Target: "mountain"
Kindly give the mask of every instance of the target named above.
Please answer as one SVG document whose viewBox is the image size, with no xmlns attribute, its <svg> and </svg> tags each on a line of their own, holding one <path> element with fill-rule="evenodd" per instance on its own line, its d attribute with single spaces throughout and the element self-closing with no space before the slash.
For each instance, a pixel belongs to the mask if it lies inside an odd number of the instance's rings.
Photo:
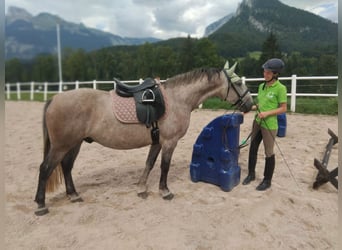
<svg viewBox="0 0 342 250">
<path fill-rule="evenodd" d="M 215 43 L 219 50 L 221 56 L 228 57 L 245 56 L 247 52 L 256 51 L 260 51 L 263 43 L 271 32 L 276 36 L 282 51 L 288 53 L 295 51 L 299 51 L 303 53 L 312 53 L 312 51 L 317 51 L 317 53 L 337 53 L 338 31 L 338 25 L 329 20 L 309 12 L 286 5 L 277 0 L 243 0 L 240 4 L 235 13 L 227 22 L 222 25 L 214 32 L 208 36 L 208 39 Z"/>
<path fill-rule="evenodd" d="M 207 26 L 205 30 L 204 37 L 208 37 L 209 35 L 213 33 L 217 30 L 227 22 L 234 16 L 234 13 L 232 13 Z"/>
<path fill-rule="evenodd" d="M 338 32 L 338 25 L 329 20 L 309 12 L 286 5 L 277 0 L 242 0 L 236 11 L 224 17 L 208 26 L 204 35 L 218 47 L 219 55 L 225 58 L 242 57 L 250 52 L 262 50 L 262 45 L 272 31 L 275 35 L 283 53 L 290 53 L 297 50 L 306 56 L 314 56 L 326 53 L 337 53 Z M 57 42 L 56 23 L 60 24 L 61 47 L 80 48 L 89 51 L 116 45 L 138 45 L 147 42 L 169 46 L 176 49 L 182 48 L 185 39 L 177 38 L 162 41 L 154 38 L 126 38 L 86 27 L 82 24 L 75 24 L 64 20 L 57 16 L 46 13 L 33 16 L 22 8 L 10 7 L 5 19 L 5 43 L 6 59 L 17 57 L 21 59 L 29 59 L 40 53 L 56 53 Z"/>
<path fill-rule="evenodd" d="M 42 13 L 35 16 L 32 15 L 22 8 L 13 7 L 9 7 L 8 12 L 5 18 L 5 47 L 6 59 L 17 57 L 21 59 L 30 59 L 41 53 L 56 53 L 57 49 L 57 37 L 56 24 L 59 23 L 60 29 L 61 47 L 67 47 L 75 49 L 81 48 L 87 51 L 96 50 L 105 47 L 117 45 L 139 45 L 148 42 L 153 43 L 161 40 L 154 38 L 126 38 L 109 33 L 86 27 L 82 24 L 77 24 L 68 22 L 57 16 L 46 13 Z"/>
</svg>

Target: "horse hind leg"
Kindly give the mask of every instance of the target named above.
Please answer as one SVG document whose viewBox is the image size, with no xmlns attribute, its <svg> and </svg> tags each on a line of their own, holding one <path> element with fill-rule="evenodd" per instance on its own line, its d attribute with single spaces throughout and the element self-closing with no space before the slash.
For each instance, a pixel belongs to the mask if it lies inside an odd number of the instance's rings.
<svg viewBox="0 0 342 250">
<path fill-rule="evenodd" d="M 64 153 L 57 153 L 50 150 L 50 151 L 45 158 L 40 166 L 39 178 L 37 191 L 36 193 L 35 200 L 38 205 L 38 209 L 35 212 L 36 215 L 43 215 L 49 212 L 47 207 L 45 205 L 45 199 L 46 191 L 47 191 L 49 187 L 54 188 L 58 185 L 61 180 L 61 178 L 59 178 L 58 173 L 56 178 L 52 180 L 51 181 L 51 176 L 54 170 L 58 172 L 56 168 L 59 164 L 64 155 Z M 51 182 L 54 182 L 54 184 L 50 185 Z M 49 190 L 53 192 L 53 189 Z"/>
<path fill-rule="evenodd" d="M 66 154 L 61 162 L 61 166 L 62 166 L 65 183 L 67 196 L 70 198 L 71 202 L 82 202 L 83 200 L 78 194 L 76 191 L 73 181 L 72 174 L 72 170 L 74 163 L 75 160 L 80 150 L 81 144 L 81 143 L 79 144 L 73 148 Z"/>
<path fill-rule="evenodd" d="M 147 180 L 149 175 L 155 164 L 157 158 L 159 154 L 161 149 L 161 145 L 159 144 L 155 144 L 151 145 L 148 156 L 146 161 L 146 165 L 143 173 L 138 183 L 138 196 L 144 199 L 146 199 L 148 195 L 147 190 Z"/>
</svg>

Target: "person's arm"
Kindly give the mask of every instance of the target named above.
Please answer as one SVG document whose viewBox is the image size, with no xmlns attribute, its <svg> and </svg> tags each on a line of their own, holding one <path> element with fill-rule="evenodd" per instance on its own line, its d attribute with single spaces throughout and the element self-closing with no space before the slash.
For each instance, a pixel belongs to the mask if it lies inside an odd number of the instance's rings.
<svg viewBox="0 0 342 250">
<path fill-rule="evenodd" d="M 277 109 L 267 111 L 258 113 L 258 117 L 262 119 L 268 117 L 268 116 L 277 115 L 283 113 L 287 111 L 287 103 L 281 103 Z"/>
</svg>

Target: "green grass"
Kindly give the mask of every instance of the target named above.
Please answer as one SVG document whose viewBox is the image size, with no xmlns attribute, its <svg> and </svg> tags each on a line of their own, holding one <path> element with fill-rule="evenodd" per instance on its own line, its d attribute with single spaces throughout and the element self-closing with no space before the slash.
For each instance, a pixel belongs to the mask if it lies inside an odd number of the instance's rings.
<svg viewBox="0 0 342 250">
<path fill-rule="evenodd" d="M 262 53 L 261 51 L 253 51 L 255 52 L 251 52 L 250 51 L 249 56 L 254 59 L 259 60 L 260 57 Z"/>
<path fill-rule="evenodd" d="M 222 101 L 218 98 L 208 98 L 203 104 L 202 108 L 205 109 L 210 109 L 214 110 L 223 109 L 233 109 L 234 107 L 230 104 L 228 102 Z"/>
<path fill-rule="evenodd" d="M 338 97 L 296 97 L 296 113 L 313 114 L 338 115 Z M 224 101 L 222 101 L 218 98 L 208 98 L 203 104 L 202 109 L 209 109 L 216 110 L 220 109 L 233 110 L 234 108 L 232 105 Z M 44 97 L 43 93 L 37 93 L 37 91 L 34 95 L 34 101 L 44 101 Z M 28 101 L 30 100 L 30 93 L 21 93 L 21 100 Z M 17 96 L 14 92 L 10 97 L 10 100 L 16 101 L 18 100 Z M 288 112 L 290 112 L 290 98 L 288 98 Z M 49 99 L 55 94 L 48 94 L 47 99 Z"/>
<path fill-rule="evenodd" d="M 296 113 L 315 114 L 336 115 L 338 115 L 338 98 L 336 97 L 331 98 L 329 97 L 324 98 L 316 97 L 317 98 L 311 97 L 299 97 L 301 98 L 296 98 Z"/>
<path fill-rule="evenodd" d="M 34 93 L 34 101 L 38 101 L 43 102 L 44 100 L 44 94 L 42 92 L 38 93 L 36 93 L 38 92 Z M 21 98 L 20 100 L 25 101 L 30 101 L 30 93 L 21 93 Z M 10 98 L 9 100 L 16 101 L 18 101 L 19 100 L 18 98 L 16 93 L 12 93 L 10 94 Z M 55 94 L 47 94 L 47 99 L 49 99 Z M 7 99 L 8 101 L 7 96 L 5 96 L 6 97 L 6 101 Z"/>
<path fill-rule="evenodd" d="M 313 114 L 338 115 L 338 101 L 337 97 L 296 97 L 296 113 Z M 218 98 L 208 98 L 203 104 L 203 109 L 211 109 L 215 110 L 220 109 L 226 109 L 230 110 L 235 108 L 226 102 L 222 101 Z M 288 112 L 290 112 L 290 98 L 288 98 Z"/>
</svg>

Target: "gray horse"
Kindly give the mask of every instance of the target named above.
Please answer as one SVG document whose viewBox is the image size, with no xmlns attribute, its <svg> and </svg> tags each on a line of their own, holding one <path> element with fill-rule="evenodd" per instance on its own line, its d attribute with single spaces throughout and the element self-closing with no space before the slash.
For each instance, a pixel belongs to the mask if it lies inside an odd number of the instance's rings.
<svg viewBox="0 0 342 250">
<path fill-rule="evenodd" d="M 222 70 L 213 68 L 205 69 L 200 69 L 177 75 L 160 84 L 164 96 L 167 101 L 167 111 L 163 118 L 158 121 L 160 134 L 158 143 L 152 143 L 150 128 L 140 123 L 133 123 L 129 124 L 119 121 L 113 113 L 113 102 L 109 92 L 91 89 L 77 89 L 57 94 L 45 104 L 43 122 L 44 144 L 44 159 L 40 166 L 39 181 L 35 199 L 39 208 L 35 211 L 35 215 L 43 215 L 49 212 L 45 204 L 45 191 L 53 191 L 64 178 L 66 189 L 66 193 L 72 201 L 82 201 L 75 189 L 71 173 L 74 162 L 79 152 L 82 142 L 89 139 L 106 147 L 117 149 L 133 149 L 150 145 L 149 153 L 147 157 L 145 169 L 138 183 L 138 195 L 147 198 L 147 179 L 161 150 L 161 173 L 159 187 L 161 196 L 165 199 L 172 199 L 173 195 L 167 185 L 167 179 L 171 158 L 178 142 L 186 133 L 189 126 L 191 112 L 209 97 L 218 97 L 233 104 L 242 112 L 249 112 L 253 104 L 252 98 L 246 86 L 234 72 L 236 64 L 230 69 L 227 62 Z"/>
</svg>

